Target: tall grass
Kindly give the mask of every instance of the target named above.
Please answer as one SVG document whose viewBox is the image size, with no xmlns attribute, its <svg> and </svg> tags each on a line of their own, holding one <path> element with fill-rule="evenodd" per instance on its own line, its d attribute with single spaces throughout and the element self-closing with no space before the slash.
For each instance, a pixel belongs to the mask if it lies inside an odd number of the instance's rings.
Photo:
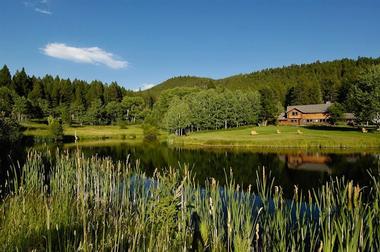
<svg viewBox="0 0 380 252">
<path fill-rule="evenodd" d="M 151 178 L 146 177 L 137 164 L 114 162 L 107 158 L 84 158 L 81 153 L 52 156 L 31 151 L 23 168 L 21 178 L 9 180 L 8 186 L 11 192 L 2 200 L 0 208 L 0 251 L 204 251 L 377 251 L 380 247 L 380 184 L 374 177 L 372 187 L 366 189 L 365 200 L 363 196 L 363 188 L 343 179 L 336 179 L 327 183 L 317 190 L 302 192 L 295 187 L 293 200 L 285 199 L 281 188 L 274 185 L 274 180 L 263 171 L 257 174 L 256 191 L 250 185 L 243 191 L 242 186 L 235 183 L 232 174 L 228 174 L 226 186 L 220 187 L 217 180 L 211 179 L 202 187 L 195 183 L 191 174 L 186 166 L 155 173 Z"/>
</svg>

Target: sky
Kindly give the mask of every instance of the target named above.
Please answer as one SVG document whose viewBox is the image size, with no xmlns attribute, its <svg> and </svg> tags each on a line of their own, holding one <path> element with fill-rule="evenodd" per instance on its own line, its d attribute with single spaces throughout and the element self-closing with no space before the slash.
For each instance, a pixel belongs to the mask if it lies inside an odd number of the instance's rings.
<svg viewBox="0 0 380 252">
<path fill-rule="evenodd" d="M 241 73 L 246 73 L 267 68 L 345 58 L 355 58 L 359 56 L 380 57 L 380 1 L 374 0 L 119 0 L 2 0 L 0 6 L 0 65 L 7 64 L 12 73 L 24 67 L 29 75 L 43 76 L 49 74 L 71 79 L 98 80 L 109 83 L 115 81 L 129 89 L 143 89 L 159 83 L 171 77 L 186 75 L 208 77 L 217 79 Z"/>
</svg>

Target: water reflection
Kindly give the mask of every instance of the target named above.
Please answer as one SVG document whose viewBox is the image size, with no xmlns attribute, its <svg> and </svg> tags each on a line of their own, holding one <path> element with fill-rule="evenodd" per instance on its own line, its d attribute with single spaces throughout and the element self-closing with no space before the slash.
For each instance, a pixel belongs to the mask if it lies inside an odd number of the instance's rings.
<svg viewBox="0 0 380 252">
<path fill-rule="evenodd" d="M 123 142 L 98 142 L 89 143 L 78 146 L 71 144 L 61 146 L 59 148 L 74 152 L 78 147 L 86 156 L 97 155 L 101 157 L 108 156 L 116 161 L 128 159 L 133 163 L 139 160 L 141 168 L 150 176 L 156 168 L 164 169 L 169 166 L 176 167 L 186 164 L 190 166 L 193 173 L 200 184 L 211 177 L 215 178 L 223 184 L 227 175 L 232 171 L 236 182 L 245 187 L 251 184 L 254 188 L 256 183 L 256 175 L 263 167 L 275 177 L 275 184 L 282 186 L 286 194 L 291 195 L 295 184 L 300 188 L 305 190 L 318 187 L 332 177 L 345 177 L 363 186 L 370 184 L 371 180 L 367 170 L 371 170 L 373 174 L 380 174 L 379 153 L 366 153 L 362 152 L 350 153 L 327 153 L 293 150 L 283 150 L 279 153 L 275 151 L 257 151 L 236 149 L 232 150 L 211 149 L 197 149 L 191 150 L 176 148 L 171 148 L 164 144 L 134 144 Z M 42 144 L 33 146 L 43 152 L 48 148 L 52 151 L 56 150 L 57 146 Z M 17 158 L 24 159 L 23 153 Z M 0 163 L 4 172 L 4 163 Z"/>
<path fill-rule="evenodd" d="M 123 143 L 119 144 L 106 146 L 90 146 L 80 147 L 87 157 L 96 154 L 100 156 L 110 156 L 115 160 L 124 160 L 128 157 L 133 162 L 139 160 L 142 168 L 149 175 L 153 173 L 156 168 L 175 167 L 185 164 L 189 164 L 198 182 L 202 184 L 207 179 L 213 177 L 219 180 L 223 184 L 227 175 L 231 170 L 237 183 L 244 186 L 252 185 L 255 186 L 257 172 L 264 167 L 269 172 L 275 177 L 275 184 L 282 186 L 287 194 L 291 194 L 295 184 L 304 189 L 310 189 L 321 185 L 334 176 L 345 177 L 353 180 L 362 185 L 367 185 L 372 181 L 367 171 L 370 168 L 375 174 L 379 173 L 379 154 L 358 153 L 342 154 L 333 153 L 301 152 L 282 153 L 242 150 L 233 150 L 197 149 L 191 150 L 171 148 L 163 144 L 155 144 L 131 145 Z M 69 149 L 75 149 L 72 147 L 66 147 Z"/>
<path fill-rule="evenodd" d="M 308 154 L 299 154 L 279 155 L 280 160 L 281 160 L 286 163 L 286 167 L 289 169 L 299 170 L 320 172 L 324 172 L 330 174 L 332 174 L 332 170 L 329 165 L 332 161 L 332 159 L 327 155 L 321 155 L 318 153 L 312 154 L 306 153 Z"/>
</svg>

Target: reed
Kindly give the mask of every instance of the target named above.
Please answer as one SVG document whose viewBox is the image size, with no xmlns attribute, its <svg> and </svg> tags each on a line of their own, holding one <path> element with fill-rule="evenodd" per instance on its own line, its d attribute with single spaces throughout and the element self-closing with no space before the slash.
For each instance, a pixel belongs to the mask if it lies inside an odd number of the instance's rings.
<svg viewBox="0 0 380 252">
<path fill-rule="evenodd" d="M 217 180 L 211 179 L 201 186 L 194 182 L 194 178 L 187 166 L 180 166 L 175 169 L 170 168 L 162 172 L 156 171 L 152 177 L 148 177 L 140 170 L 139 163 L 133 164 L 127 161 L 114 163 L 110 158 L 86 158 L 79 152 L 72 154 L 64 153 L 55 155 L 30 152 L 20 176 L 7 182 L 9 193 L 0 203 L 0 251 L 224 251 L 378 251 L 380 247 L 380 182 L 374 177 L 371 188 L 363 188 L 343 178 L 331 180 L 318 189 L 306 192 L 302 192 L 295 186 L 293 199 L 285 199 L 281 187 L 275 186 L 275 181 L 265 169 L 257 174 L 256 191 L 249 185 L 243 190 L 243 185 L 236 184 L 231 173 L 226 176 L 227 184 L 221 187 Z"/>
</svg>

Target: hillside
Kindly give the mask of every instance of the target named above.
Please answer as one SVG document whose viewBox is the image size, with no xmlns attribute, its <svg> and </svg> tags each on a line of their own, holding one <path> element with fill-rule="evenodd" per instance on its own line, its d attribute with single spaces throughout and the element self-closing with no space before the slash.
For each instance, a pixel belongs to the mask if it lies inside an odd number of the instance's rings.
<svg viewBox="0 0 380 252">
<path fill-rule="evenodd" d="M 217 80 L 188 76 L 172 78 L 150 89 L 143 92 L 156 98 L 162 91 L 178 87 L 196 87 L 205 88 L 222 87 L 234 90 L 238 89 L 245 90 L 260 90 L 264 88 L 269 88 L 275 92 L 280 100 L 285 103 L 286 95 L 290 88 L 300 85 L 307 87 L 320 89 L 323 100 L 337 100 L 339 96 L 343 96 L 344 85 L 354 80 L 363 69 L 369 66 L 380 64 L 380 58 L 370 58 L 360 57 L 356 60 L 350 59 L 345 59 L 323 62 L 318 61 L 310 64 L 294 65 L 278 68 L 267 69 L 246 74 L 241 74 Z M 341 97 L 339 100 L 345 98 Z"/>
<path fill-rule="evenodd" d="M 167 80 L 145 91 L 146 92 L 150 92 L 154 94 L 158 94 L 163 91 L 166 90 L 178 87 L 189 87 L 208 88 L 215 87 L 215 80 L 214 80 L 210 78 L 205 78 L 193 76 L 180 76 L 178 77 L 174 77 Z"/>
</svg>

